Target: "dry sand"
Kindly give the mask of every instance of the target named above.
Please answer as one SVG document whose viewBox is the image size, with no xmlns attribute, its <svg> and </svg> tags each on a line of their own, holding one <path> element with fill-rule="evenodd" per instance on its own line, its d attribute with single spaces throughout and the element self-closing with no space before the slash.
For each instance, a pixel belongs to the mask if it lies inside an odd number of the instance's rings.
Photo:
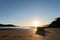
<svg viewBox="0 0 60 40">
<path fill-rule="evenodd" d="M 46 30 L 50 33 L 47 33 L 45 39 L 48 40 L 60 40 L 60 28 L 48 28 L 44 29 Z"/>
</svg>

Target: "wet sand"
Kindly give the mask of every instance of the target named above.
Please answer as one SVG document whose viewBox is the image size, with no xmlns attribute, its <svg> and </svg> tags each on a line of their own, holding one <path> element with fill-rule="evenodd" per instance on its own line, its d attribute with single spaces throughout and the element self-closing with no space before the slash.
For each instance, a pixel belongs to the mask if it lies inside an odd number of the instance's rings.
<svg viewBox="0 0 60 40">
<path fill-rule="evenodd" d="M 0 40 L 42 40 L 42 38 L 34 33 L 34 30 L 26 29 L 27 30 L 23 29 L 25 30 L 21 29 L 19 30 L 0 30 Z"/>
</svg>

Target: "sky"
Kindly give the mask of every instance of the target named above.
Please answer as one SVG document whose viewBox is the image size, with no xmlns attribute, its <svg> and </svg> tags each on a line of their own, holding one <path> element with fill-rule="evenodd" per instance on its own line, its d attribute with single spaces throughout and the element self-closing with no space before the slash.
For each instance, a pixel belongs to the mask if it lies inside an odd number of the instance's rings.
<svg viewBox="0 0 60 40">
<path fill-rule="evenodd" d="M 60 0 L 0 0 L 0 23 L 5 24 L 13 24 L 23 26 L 32 26 L 33 23 L 36 19 L 40 24 L 38 25 L 45 25 L 51 23 L 55 18 L 60 17 Z"/>
</svg>

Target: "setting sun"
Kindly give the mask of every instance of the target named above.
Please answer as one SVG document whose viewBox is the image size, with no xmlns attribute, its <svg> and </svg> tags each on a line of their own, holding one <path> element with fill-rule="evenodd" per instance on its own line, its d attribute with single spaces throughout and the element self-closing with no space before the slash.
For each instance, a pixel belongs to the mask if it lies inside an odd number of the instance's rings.
<svg viewBox="0 0 60 40">
<path fill-rule="evenodd" d="M 38 21 L 34 21 L 34 26 L 37 27 L 39 26 L 39 22 Z"/>
</svg>

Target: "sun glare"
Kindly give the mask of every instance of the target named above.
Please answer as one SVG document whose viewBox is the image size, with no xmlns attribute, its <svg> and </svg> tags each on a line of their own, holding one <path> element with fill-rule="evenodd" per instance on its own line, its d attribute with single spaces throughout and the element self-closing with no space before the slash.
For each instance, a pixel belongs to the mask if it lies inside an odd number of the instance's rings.
<svg viewBox="0 0 60 40">
<path fill-rule="evenodd" d="M 37 27 L 39 26 L 39 22 L 38 21 L 34 21 L 34 26 Z"/>
</svg>

